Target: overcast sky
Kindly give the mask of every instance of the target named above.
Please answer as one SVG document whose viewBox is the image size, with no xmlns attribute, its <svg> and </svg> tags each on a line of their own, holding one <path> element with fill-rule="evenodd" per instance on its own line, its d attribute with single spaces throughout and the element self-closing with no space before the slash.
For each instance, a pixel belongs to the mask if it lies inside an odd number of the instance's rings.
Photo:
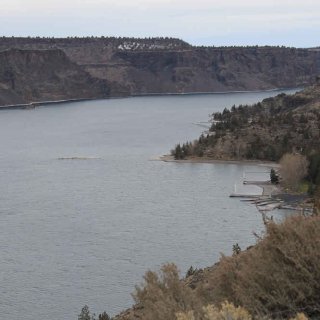
<svg viewBox="0 0 320 320">
<path fill-rule="evenodd" d="M 0 35 L 11 36 L 53 36 L 57 37 L 74 36 L 131 36 L 138 37 L 167 36 L 181 38 L 193 44 L 202 45 L 281 45 L 301 47 L 307 47 L 320 46 L 320 0 L 314 0 L 116 0 L 0 0 Z"/>
</svg>

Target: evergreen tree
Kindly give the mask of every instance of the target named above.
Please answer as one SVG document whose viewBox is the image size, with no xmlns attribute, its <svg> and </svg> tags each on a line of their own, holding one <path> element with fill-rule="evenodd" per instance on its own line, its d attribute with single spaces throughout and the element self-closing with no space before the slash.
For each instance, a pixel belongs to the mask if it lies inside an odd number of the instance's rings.
<svg viewBox="0 0 320 320">
<path fill-rule="evenodd" d="M 272 167 L 270 174 L 270 179 L 272 184 L 277 184 L 279 183 L 279 179 L 278 175 L 274 169 Z"/>
<path fill-rule="evenodd" d="M 80 314 L 78 316 L 78 320 L 91 320 L 91 318 L 89 308 L 86 304 L 82 309 Z"/>
<path fill-rule="evenodd" d="M 110 316 L 105 312 L 101 313 L 103 314 L 99 314 L 98 320 L 111 320 Z"/>
<path fill-rule="evenodd" d="M 182 149 L 180 144 L 177 144 L 176 149 L 175 147 L 174 157 L 176 160 L 183 159 L 183 154 Z"/>
</svg>

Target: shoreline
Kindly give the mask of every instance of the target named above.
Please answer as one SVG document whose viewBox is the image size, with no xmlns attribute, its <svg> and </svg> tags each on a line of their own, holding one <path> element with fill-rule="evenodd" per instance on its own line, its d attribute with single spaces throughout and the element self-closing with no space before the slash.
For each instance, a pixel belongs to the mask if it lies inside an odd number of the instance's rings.
<svg viewBox="0 0 320 320">
<path fill-rule="evenodd" d="M 176 163 L 203 164 L 215 164 L 238 165 L 252 165 L 259 166 L 267 168 L 279 168 L 280 166 L 278 163 L 269 161 L 253 160 L 222 160 L 206 158 L 191 158 L 183 160 L 176 160 L 173 156 L 169 155 L 164 155 L 153 160 L 155 161 L 172 162 Z M 272 184 L 267 181 L 255 181 L 242 184 L 249 185 L 253 185 L 261 189 L 261 194 L 250 195 L 248 194 L 249 199 L 252 195 L 258 199 L 263 198 L 271 200 L 274 195 L 281 193 L 281 187 Z M 230 193 L 230 198 L 232 195 Z"/>
<path fill-rule="evenodd" d="M 307 195 L 300 194 L 300 195 L 293 192 L 288 192 L 283 189 L 280 184 L 276 185 L 273 184 L 269 181 L 246 181 L 244 185 L 253 185 L 261 189 L 261 194 L 237 194 L 233 196 L 231 192 L 230 198 L 231 197 L 250 199 L 242 201 L 249 201 L 256 205 L 257 209 L 260 213 L 263 213 L 277 209 L 284 209 L 299 212 L 302 210 L 311 214 L 313 207 L 308 205 L 304 205 L 304 202 L 308 199 Z M 276 163 L 276 162 L 256 160 L 220 160 L 204 158 L 191 158 L 184 160 L 175 160 L 173 156 L 169 155 L 165 155 L 149 160 L 157 161 L 170 162 L 182 164 L 204 164 L 249 165 L 259 166 L 267 168 L 280 168 L 280 164 Z"/>
<path fill-rule="evenodd" d="M 249 93 L 257 93 L 270 92 L 274 92 L 288 90 L 296 90 L 298 91 L 303 90 L 304 87 L 297 86 L 299 87 L 290 87 L 288 88 L 284 87 L 267 89 L 253 90 L 242 90 L 220 91 L 215 91 L 191 92 L 161 93 L 146 93 L 134 94 L 134 93 L 128 96 L 129 97 L 160 96 L 175 96 L 196 95 L 213 95 L 218 94 L 216 95 L 228 94 Z"/>
<path fill-rule="evenodd" d="M 98 100 L 102 98 L 95 99 L 97 98 L 75 98 L 73 99 L 56 100 L 50 101 L 34 102 L 19 104 L 6 105 L 0 106 L 0 110 L 5 110 L 24 109 L 33 109 L 40 106 L 52 105 L 57 104 L 70 103 L 86 101 Z"/>
<path fill-rule="evenodd" d="M 0 110 L 30 109 L 33 109 L 37 107 L 42 106 L 76 102 L 101 100 L 129 98 L 146 97 L 151 97 L 174 96 L 182 96 L 205 95 L 216 95 L 227 94 L 250 93 L 254 93 L 273 92 L 291 90 L 295 90 L 299 91 L 303 89 L 303 87 L 295 87 L 293 88 L 276 88 L 261 90 L 248 90 L 232 91 L 202 92 L 170 93 L 151 93 L 131 94 L 120 96 L 113 96 L 102 98 L 101 97 L 97 98 L 78 98 L 57 100 L 47 101 L 39 101 L 27 103 L 15 104 L 4 105 L 0 105 Z"/>
<path fill-rule="evenodd" d="M 180 160 L 174 159 L 174 157 L 170 155 L 163 155 L 149 160 L 156 161 L 170 162 L 179 163 L 191 163 L 198 164 L 202 163 L 209 164 L 229 164 L 254 165 L 261 166 L 271 168 L 279 168 L 280 166 L 278 163 L 270 161 L 254 160 L 234 160 L 222 159 L 202 158 L 196 157 Z"/>
</svg>

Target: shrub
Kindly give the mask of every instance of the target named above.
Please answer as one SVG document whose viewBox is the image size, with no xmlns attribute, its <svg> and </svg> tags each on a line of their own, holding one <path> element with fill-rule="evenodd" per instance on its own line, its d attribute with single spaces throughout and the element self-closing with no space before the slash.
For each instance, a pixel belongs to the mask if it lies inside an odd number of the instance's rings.
<svg viewBox="0 0 320 320">
<path fill-rule="evenodd" d="M 82 309 L 80 314 L 78 316 L 78 320 L 91 320 L 95 317 L 90 315 L 89 307 L 86 304 Z"/>
<path fill-rule="evenodd" d="M 204 320 L 251 320 L 252 318 L 248 312 L 244 308 L 240 307 L 235 307 L 232 303 L 224 302 L 220 308 L 210 305 L 203 307 L 204 313 Z M 186 313 L 176 313 L 176 320 L 195 320 L 195 317 L 193 311 L 190 311 Z"/>
<path fill-rule="evenodd" d="M 202 305 L 199 299 L 193 290 L 182 282 L 179 278 L 179 273 L 177 267 L 173 264 L 166 264 L 161 268 L 161 272 L 159 274 L 154 272 L 148 271 L 144 277 L 144 285 L 141 287 L 137 286 L 134 294 L 133 295 L 135 301 L 143 306 L 144 311 L 143 320 L 163 320 L 174 319 L 177 312 L 187 312 L 190 310 L 194 310 L 195 315 L 202 313 Z"/>
<path fill-rule="evenodd" d="M 272 184 L 278 184 L 279 182 L 279 177 L 275 170 L 272 167 L 270 174 L 270 180 Z"/>
<path fill-rule="evenodd" d="M 241 253 L 241 249 L 238 243 L 234 244 L 232 249 L 233 255 L 237 255 Z"/>
<path fill-rule="evenodd" d="M 204 285 L 203 291 L 206 295 L 206 300 L 218 303 L 228 300 L 247 309 L 252 315 L 270 315 L 274 317 L 289 317 L 301 311 L 310 316 L 320 316 L 320 253 L 319 249 L 320 241 L 320 217 L 305 217 L 299 216 L 290 218 L 280 225 L 273 223 L 268 223 L 266 236 L 255 246 L 245 252 L 232 257 L 222 257 L 218 266 L 209 277 L 209 283 Z"/>
<path fill-rule="evenodd" d="M 209 305 L 203 308 L 205 312 L 204 319 L 207 320 L 251 320 L 252 316 L 248 312 L 247 310 L 241 307 L 235 307 L 232 303 L 224 302 L 219 309 L 213 305 Z M 186 313 L 176 313 L 176 320 L 195 320 L 194 316 L 193 311 L 190 311 Z M 309 320 L 303 313 L 298 313 L 295 317 L 289 320 Z M 262 319 L 267 320 L 267 317 Z"/>
<path fill-rule="evenodd" d="M 212 305 L 208 305 L 208 306 L 204 308 L 205 312 L 205 319 L 208 320 L 251 320 L 252 318 L 250 315 L 244 308 L 240 307 L 236 307 L 231 303 L 226 302 L 222 303 L 221 308 L 218 308 Z"/>
<path fill-rule="evenodd" d="M 99 320 L 111 320 L 110 316 L 105 312 L 101 313 L 103 314 L 99 314 L 98 319 Z"/>
<path fill-rule="evenodd" d="M 193 266 L 189 266 L 191 267 L 187 270 L 186 274 L 186 278 L 187 278 L 195 274 L 198 270 L 199 269 L 194 269 Z"/>
<path fill-rule="evenodd" d="M 179 274 L 176 266 L 172 264 L 163 265 L 160 274 L 150 271 L 145 274 L 143 286 L 137 287 L 134 296 L 135 300 L 142 308 L 143 314 L 140 318 L 146 320 L 169 320 L 178 318 L 180 320 L 198 320 L 225 319 L 221 317 L 212 318 L 211 314 L 218 314 L 223 310 L 228 310 L 229 314 L 243 314 L 243 318 L 234 318 L 230 317 L 226 319 L 249 319 L 250 314 L 256 319 L 279 318 L 289 319 L 301 311 L 312 318 L 320 318 L 320 216 L 315 215 L 311 217 L 297 216 L 288 218 L 280 225 L 270 222 L 266 225 L 266 235 L 254 246 L 230 257 L 222 256 L 218 264 L 202 272 L 200 277 L 196 274 L 183 281 L 179 280 Z M 301 313 L 294 319 L 299 320 L 306 320 Z M 222 307 L 218 309 L 213 306 L 202 308 L 211 304 Z M 190 283 L 194 289 L 189 288 L 186 283 Z M 248 313 L 242 312 L 245 308 Z M 239 309 L 234 306 L 244 307 Z M 230 304 L 224 302 L 229 300 Z"/>
<path fill-rule="evenodd" d="M 297 190 L 302 179 L 307 175 L 308 171 L 308 166 L 309 164 L 305 156 L 298 154 L 286 154 L 281 158 L 280 163 L 281 167 L 280 168 L 280 174 L 282 179 L 285 186 L 293 190 Z"/>
<path fill-rule="evenodd" d="M 82 309 L 81 312 L 78 316 L 78 320 L 96 320 L 95 314 L 90 314 L 89 308 L 86 304 Z M 99 314 L 98 319 L 99 320 L 111 320 L 110 316 L 105 312 L 101 313 L 103 314 Z"/>
</svg>

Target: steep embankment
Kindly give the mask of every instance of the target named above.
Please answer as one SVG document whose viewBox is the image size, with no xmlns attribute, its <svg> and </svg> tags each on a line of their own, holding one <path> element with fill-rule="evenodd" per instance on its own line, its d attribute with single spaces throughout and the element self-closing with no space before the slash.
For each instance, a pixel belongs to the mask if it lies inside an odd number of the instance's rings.
<svg viewBox="0 0 320 320">
<path fill-rule="evenodd" d="M 95 79 L 75 63 L 71 62 L 64 52 L 58 49 L 46 50 L 27 50 L 12 49 L 0 52 L 0 105 L 26 103 L 40 101 L 74 99 L 99 98 L 108 96 L 108 89 L 104 81 Z"/>
<path fill-rule="evenodd" d="M 58 49 L 63 50 L 70 60 L 74 62 L 84 70 L 91 74 L 92 77 L 106 81 L 108 85 L 110 96 L 129 96 L 132 92 L 131 88 L 134 82 L 139 80 L 129 78 L 128 69 L 130 67 L 127 62 L 118 57 L 115 53 L 125 51 L 159 51 L 163 52 L 173 50 L 183 50 L 191 46 L 182 40 L 167 38 L 133 39 L 131 38 L 92 38 L 94 37 L 86 38 L 8 38 L 4 37 L 0 39 L 0 50 L 6 50 L 11 48 L 39 50 Z M 143 80 L 147 82 L 151 79 L 147 78 Z"/>
<path fill-rule="evenodd" d="M 38 50 L 51 49 L 62 49 L 70 60 L 74 62 L 93 77 L 107 81 L 111 96 L 121 96 L 133 94 L 168 93 L 209 92 L 246 90 L 261 90 L 282 87 L 304 86 L 313 82 L 315 78 L 320 72 L 320 51 L 315 49 L 300 49 L 280 47 L 194 47 L 179 39 L 163 38 L 136 39 L 132 38 L 69 38 L 65 39 L 43 38 L 0 38 L 0 50 L 14 48 Z"/>
<path fill-rule="evenodd" d="M 190 157 L 204 157 L 213 159 L 236 160 L 246 159 L 279 160 L 283 154 L 297 151 L 307 155 L 309 155 L 320 152 L 319 137 L 320 139 L 320 85 L 317 84 L 293 95 L 289 95 L 281 94 L 274 98 L 269 98 L 251 106 L 243 105 L 237 107 L 233 106 L 230 110 L 226 109 L 221 113 L 215 113 L 212 118 L 213 122 L 210 131 L 192 143 L 187 143 L 183 145 L 178 145 L 173 151 L 173 155 L 178 159 L 182 159 Z"/>
<path fill-rule="evenodd" d="M 158 92 L 162 93 L 167 92 L 179 93 L 190 92 L 209 92 L 247 90 L 261 90 L 282 87 L 292 87 L 311 83 L 320 70 L 318 53 L 306 50 L 283 48 L 273 48 L 194 48 L 187 50 L 160 52 L 126 51 L 117 52 L 115 56 L 126 62 L 126 67 L 122 69 L 127 78 L 127 84 L 131 87 L 131 92 L 136 94 L 143 93 Z"/>
</svg>

